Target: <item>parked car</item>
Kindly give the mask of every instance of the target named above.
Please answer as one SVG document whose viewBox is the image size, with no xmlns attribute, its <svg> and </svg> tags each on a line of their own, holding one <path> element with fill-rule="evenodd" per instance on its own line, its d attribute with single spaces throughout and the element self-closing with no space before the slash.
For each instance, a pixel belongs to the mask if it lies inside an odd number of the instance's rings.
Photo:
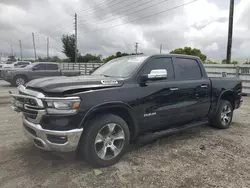
<svg viewBox="0 0 250 188">
<path fill-rule="evenodd" d="M 0 65 L 0 77 L 2 72 L 2 71 L 6 69 L 13 68 L 23 68 L 31 64 L 31 62 L 25 61 L 18 61 L 16 62 L 8 62 L 1 64 Z"/>
<path fill-rule="evenodd" d="M 178 55 L 155 55 L 149 56 L 143 55 L 122 57 L 109 61 L 96 70 L 91 75 L 78 77 L 48 78 L 37 79 L 18 87 L 19 94 L 11 94 L 14 98 L 13 109 L 24 114 L 22 124 L 26 135 L 37 147 L 44 150 L 65 152 L 78 151 L 88 163 L 94 166 L 101 167 L 115 164 L 124 154 L 129 144 L 139 138 L 145 137 L 145 135 L 160 136 L 195 126 L 209 124 L 220 129 L 227 129 L 231 124 L 234 110 L 240 107 L 242 103 L 241 93 L 242 89 L 242 81 L 237 78 L 208 78 L 207 74 L 200 59 L 194 56 Z"/>
<path fill-rule="evenodd" d="M 1 64 L 2 68 L 1 66 L 2 69 L 9 68 L 13 68 L 17 67 L 18 68 L 20 66 L 25 66 L 26 64 L 26 66 L 31 64 L 31 62 L 25 61 L 18 61 L 14 62 L 6 62 L 5 64 Z"/>
<path fill-rule="evenodd" d="M 33 63 L 23 68 L 17 68 L 7 69 L 4 71 L 2 71 L 2 76 L 4 80 L 16 86 L 23 85 L 30 81 L 31 80 L 39 78 L 55 76 L 75 76 L 80 75 L 80 71 L 71 70 L 65 71 L 61 70 L 58 65 L 57 63 L 47 63 L 41 62 L 43 63 Z"/>
</svg>

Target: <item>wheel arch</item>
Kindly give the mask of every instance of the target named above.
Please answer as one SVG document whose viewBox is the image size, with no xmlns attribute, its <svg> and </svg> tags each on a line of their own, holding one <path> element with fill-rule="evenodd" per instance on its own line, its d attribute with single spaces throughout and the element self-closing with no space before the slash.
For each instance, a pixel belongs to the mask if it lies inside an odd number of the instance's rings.
<svg viewBox="0 0 250 188">
<path fill-rule="evenodd" d="M 127 103 L 116 101 L 118 102 L 111 102 L 100 104 L 96 106 L 95 106 L 88 111 L 83 118 L 80 125 L 83 127 L 92 119 L 96 116 L 101 114 L 108 113 L 114 114 L 122 118 L 127 124 L 130 131 L 131 139 L 132 141 L 138 135 L 139 129 L 137 122 L 134 116 L 133 115 L 133 111 L 129 104 L 125 104 Z"/>
<path fill-rule="evenodd" d="M 226 90 L 222 92 L 219 97 L 218 100 L 216 108 L 216 112 L 218 111 L 219 105 L 221 100 L 226 100 L 230 102 L 234 110 L 235 108 L 235 98 L 234 94 L 232 90 Z"/>
</svg>

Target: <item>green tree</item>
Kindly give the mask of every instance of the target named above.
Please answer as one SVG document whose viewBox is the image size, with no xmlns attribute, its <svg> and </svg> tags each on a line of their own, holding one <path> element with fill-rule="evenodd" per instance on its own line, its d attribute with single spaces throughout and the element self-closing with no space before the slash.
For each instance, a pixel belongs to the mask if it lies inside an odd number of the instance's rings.
<svg viewBox="0 0 250 188">
<path fill-rule="evenodd" d="M 235 65 L 240 63 L 239 62 L 234 60 L 235 61 L 233 61 L 230 63 Z"/>
<path fill-rule="evenodd" d="M 223 59 L 222 62 L 222 64 L 227 64 L 227 60 L 225 59 Z M 234 60 L 234 61 L 231 62 L 231 64 L 239 64 L 239 62 Z"/>
<path fill-rule="evenodd" d="M 74 35 L 63 35 L 61 39 L 61 40 L 63 44 L 63 48 L 62 52 L 67 56 L 65 57 L 68 57 L 71 62 L 74 62 L 75 60 L 75 39 Z"/>
<path fill-rule="evenodd" d="M 227 62 L 226 58 L 225 60 L 224 58 L 221 63 L 224 64 L 228 63 Z"/>
<path fill-rule="evenodd" d="M 217 62 L 213 61 L 212 61 L 208 59 L 209 60 L 204 61 L 204 64 L 217 64 Z"/>
<path fill-rule="evenodd" d="M 131 53 L 131 54 L 126 53 L 116 52 L 116 54 L 110 56 L 104 59 L 104 62 L 107 62 L 113 59 L 120 57 L 131 55 L 137 55 L 135 53 Z M 144 54 L 142 53 L 141 53 L 139 54 Z"/>
<path fill-rule="evenodd" d="M 46 58 L 48 57 L 44 58 L 38 57 L 38 60 L 36 61 L 41 62 L 62 62 L 62 60 L 57 56 L 52 56 L 54 57 L 50 57 Z"/>
<path fill-rule="evenodd" d="M 83 63 L 88 62 L 93 62 L 93 61 L 97 62 L 101 62 L 101 60 L 102 56 L 100 55 L 94 55 L 87 53 L 89 54 L 83 55 L 85 56 L 79 55 L 78 58 L 78 62 L 85 62 Z"/>
<path fill-rule="evenodd" d="M 12 62 L 16 61 L 16 60 L 15 56 L 11 55 L 10 57 L 9 55 L 7 61 Z"/>
<path fill-rule="evenodd" d="M 200 49 L 193 48 L 193 49 L 190 47 L 185 47 L 183 48 L 179 48 L 174 50 L 169 53 L 174 54 L 183 54 L 196 56 L 200 57 L 200 58 L 204 63 L 206 59 L 207 58 L 205 54 L 202 54 Z"/>
</svg>

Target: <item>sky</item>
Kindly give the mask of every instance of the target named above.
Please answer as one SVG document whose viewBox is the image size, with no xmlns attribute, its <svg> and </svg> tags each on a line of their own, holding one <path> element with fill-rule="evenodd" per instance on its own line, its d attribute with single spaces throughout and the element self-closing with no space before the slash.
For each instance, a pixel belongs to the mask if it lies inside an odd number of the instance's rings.
<svg viewBox="0 0 250 188">
<path fill-rule="evenodd" d="M 132 53 L 135 51 L 135 42 L 139 42 L 139 52 L 147 54 L 152 54 L 159 53 L 160 44 L 163 44 L 162 53 L 168 53 L 176 48 L 188 46 L 198 48 L 211 59 L 219 61 L 226 58 L 226 52 L 228 29 L 229 0 L 117 0 L 8 0 L 0 0 L 0 53 L 5 54 L 11 53 L 11 46 L 16 56 L 20 58 L 20 53 L 19 40 L 21 40 L 24 58 L 34 58 L 32 38 L 32 32 L 34 33 L 37 56 L 46 57 L 47 55 L 46 49 L 48 36 L 50 41 L 50 56 L 58 56 L 63 58 L 61 38 L 63 34 L 74 34 L 74 14 L 77 13 L 78 20 L 77 24 L 78 28 L 78 49 L 83 54 L 90 53 L 103 55 L 104 57 L 115 53 L 118 51 Z M 233 40 L 232 59 L 243 61 L 250 57 L 250 0 L 235 0 L 235 6 Z"/>
</svg>

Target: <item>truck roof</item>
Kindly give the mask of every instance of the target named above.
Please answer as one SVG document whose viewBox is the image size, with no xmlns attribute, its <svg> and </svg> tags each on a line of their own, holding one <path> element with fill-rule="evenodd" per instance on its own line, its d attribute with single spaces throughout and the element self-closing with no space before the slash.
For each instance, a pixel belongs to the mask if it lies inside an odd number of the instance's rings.
<svg viewBox="0 0 250 188">
<path fill-rule="evenodd" d="M 159 54 L 147 55 L 142 54 L 138 55 L 129 55 L 131 56 L 146 57 L 160 57 L 162 56 L 167 57 L 165 56 L 170 57 L 175 57 L 179 58 L 177 57 L 181 58 L 180 57 L 184 58 L 199 59 L 201 59 L 197 56 L 188 55 L 180 54 Z M 124 57 L 128 57 L 130 56 L 126 56 Z"/>
<path fill-rule="evenodd" d="M 44 64 L 42 63 L 51 64 L 59 64 L 55 62 L 34 62 L 33 65 L 36 64 Z"/>
</svg>

